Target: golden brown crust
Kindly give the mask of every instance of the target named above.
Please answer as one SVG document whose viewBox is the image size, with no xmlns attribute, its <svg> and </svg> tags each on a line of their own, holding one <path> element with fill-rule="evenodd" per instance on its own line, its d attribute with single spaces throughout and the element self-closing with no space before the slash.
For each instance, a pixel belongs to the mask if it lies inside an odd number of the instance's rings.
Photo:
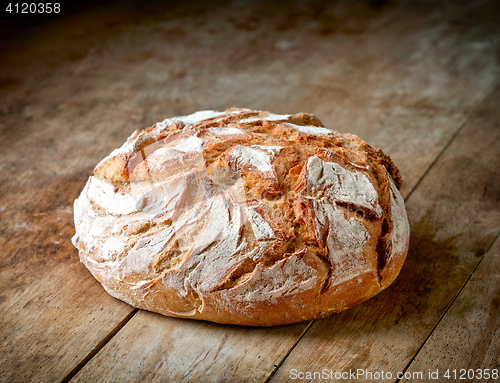
<svg viewBox="0 0 500 383">
<path fill-rule="evenodd" d="M 143 131 L 136 131 L 123 146 L 99 163 L 75 205 L 75 242 L 82 261 L 110 294 L 135 306 L 167 315 L 235 324 L 271 326 L 310 320 L 341 311 L 370 298 L 391 284 L 401 269 L 408 249 L 409 229 L 403 201 L 398 191 L 401 185 L 401 175 L 391 159 L 380 150 L 374 149 L 354 135 L 335 132 L 325 129 L 317 117 L 308 114 L 280 115 L 246 109 L 231 108 L 223 112 L 206 111 L 164 121 Z"/>
</svg>

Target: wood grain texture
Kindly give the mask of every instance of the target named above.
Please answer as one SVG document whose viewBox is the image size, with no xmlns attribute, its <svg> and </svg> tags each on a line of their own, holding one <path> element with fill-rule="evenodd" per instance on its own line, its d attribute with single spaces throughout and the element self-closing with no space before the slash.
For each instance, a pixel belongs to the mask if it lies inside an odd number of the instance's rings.
<svg viewBox="0 0 500 383">
<path fill-rule="evenodd" d="M 301 324 L 271 328 L 251 328 L 240 326 L 221 325 L 205 322 L 168 318 L 148 312 L 136 314 L 117 336 L 88 364 L 75 377 L 71 382 L 90 382 L 94 381 L 121 382 L 135 382 L 139 381 L 158 382 L 239 382 L 264 381 L 304 331 L 308 324 Z"/>
<path fill-rule="evenodd" d="M 397 280 L 386 292 L 363 304 L 333 317 L 315 322 L 286 359 L 270 382 L 292 381 L 289 371 L 320 371 L 325 368 L 335 371 L 366 370 L 391 372 L 394 378 L 397 373 L 403 371 L 434 328 L 458 292 L 467 281 L 482 256 L 500 233 L 499 184 L 500 161 L 497 144 L 500 139 L 500 129 L 498 129 L 500 88 L 496 88 L 440 158 L 411 196 L 406 204 L 412 230 L 410 248 L 406 262 Z"/>
<path fill-rule="evenodd" d="M 68 240 L 72 232 L 71 193 L 65 196 L 61 193 L 61 201 L 56 201 L 57 192 L 47 198 L 58 207 L 47 208 L 39 190 L 33 189 L 31 195 L 19 194 L 29 199 L 17 201 L 21 206 L 20 216 L 26 209 L 24 220 L 11 219 L 8 209 L 2 212 L 2 223 L 13 222 L 7 231 L 3 225 L 0 264 L 0 297 L 2 313 L 0 320 L 0 347 L 2 354 L 0 361 L 0 381 L 5 382 L 31 381 L 46 382 L 58 381 L 71 371 L 98 343 L 107 338 L 117 325 L 132 311 L 131 307 L 108 296 L 81 266 Z M 0 200 L 5 202 L 4 193 Z M 70 188 L 68 183 L 63 188 Z"/>
<path fill-rule="evenodd" d="M 303 111 L 317 114 L 327 126 L 340 131 L 354 133 L 375 146 L 384 148 L 399 166 L 410 190 L 445 144 L 491 87 L 497 66 L 494 15 L 495 9 L 492 4 L 472 3 L 466 7 L 450 4 L 441 6 L 393 4 L 377 7 L 362 4 L 312 2 L 290 3 L 286 8 L 278 2 L 220 3 L 209 5 L 202 2 L 183 6 L 145 6 L 131 2 L 90 14 L 82 14 L 38 30 L 35 34 L 1 45 L 6 52 L 4 82 L 12 85 L 1 107 L 6 111 L 18 111 L 10 116 L 7 131 L 23 125 L 18 133 L 31 131 L 25 120 L 40 121 L 36 129 L 45 131 L 45 124 L 57 117 L 57 122 L 69 127 L 77 121 L 78 127 L 87 143 L 106 139 L 106 146 L 89 152 L 94 163 L 120 144 L 135 128 L 144 128 L 163 118 L 208 108 L 223 109 L 229 106 L 251 107 L 283 113 Z M 413 158 L 407 155 L 408 145 L 415 151 Z"/>
<path fill-rule="evenodd" d="M 409 367 L 408 372 L 412 374 L 419 371 L 439 371 L 442 379 L 447 370 L 457 369 L 456 379 L 452 371 L 450 382 L 465 380 L 460 378 L 462 369 L 467 370 L 465 377 L 469 369 L 473 369 L 475 373 L 474 379 L 487 381 L 484 374 L 478 373 L 477 369 L 489 369 L 491 374 L 492 369 L 500 370 L 500 238 L 498 238 L 486 254 L 465 287 L 460 293 L 441 321 Z"/>
<path fill-rule="evenodd" d="M 328 127 L 355 134 L 391 155 L 405 179 L 403 194 L 407 196 L 449 140 L 491 90 L 497 74 L 498 27 L 496 21 L 499 6 L 494 2 L 471 2 L 466 4 L 330 3 L 310 1 L 288 3 L 286 7 L 278 2 L 191 2 L 187 4 L 147 5 L 132 0 L 86 10 L 54 21 L 0 42 L 0 174 L 0 308 L 4 314 L 0 321 L 1 381 L 56 381 L 64 378 L 131 314 L 131 307 L 109 297 L 80 263 L 70 240 L 73 230 L 71 205 L 97 162 L 125 140 L 135 128 L 141 129 L 167 117 L 204 109 L 237 106 L 271 110 L 279 113 L 308 112 L 317 114 Z M 263 380 L 299 338 L 305 324 L 272 331 L 228 330 L 229 335 L 217 357 L 216 367 L 253 366 Z M 225 327 L 196 322 L 174 321 L 176 337 L 190 340 L 190 344 L 176 343 L 169 363 L 180 367 L 190 347 L 192 365 L 182 367 L 190 380 L 204 377 L 224 337 Z M 134 336 L 126 325 L 113 342 L 92 360 L 81 376 L 104 377 L 106 368 L 100 355 L 112 355 Z M 154 321 L 158 339 L 171 333 L 172 320 L 140 312 L 129 323 L 136 332 L 151 337 L 148 321 Z M 417 227 L 419 249 L 434 254 L 432 238 L 436 223 Z M 143 348 L 140 359 L 160 363 L 163 348 Z M 357 330 L 351 315 L 373 315 L 361 308 L 343 316 L 347 332 Z M 458 237 L 438 246 L 443 255 L 460 245 Z M 196 332 L 204 333 L 213 344 L 194 342 Z M 253 379 L 250 373 L 237 368 L 232 376 Z M 404 320 L 412 313 L 411 309 L 401 309 L 398 320 Z M 414 203 L 414 211 L 440 208 Z M 123 369 L 136 356 L 128 353 L 122 362 Z M 482 216 L 480 228 L 491 222 L 491 217 Z M 237 344 L 244 344 L 248 353 L 238 351 Z M 488 196 L 496 186 L 492 183 L 485 191 Z M 130 379 L 142 371 L 128 371 Z M 403 358 L 411 354 L 413 349 L 403 352 Z M 169 376 L 162 369 L 158 377 Z M 223 376 L 211 369 L 213 377 Z"/>
</svg>

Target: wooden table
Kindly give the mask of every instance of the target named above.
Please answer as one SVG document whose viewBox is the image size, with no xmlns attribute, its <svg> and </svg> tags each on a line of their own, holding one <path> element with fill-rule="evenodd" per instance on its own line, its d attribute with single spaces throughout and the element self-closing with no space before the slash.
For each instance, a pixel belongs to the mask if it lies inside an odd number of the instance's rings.
<svg viewBox="0 0 500 383">
<path fill-rule="evenodd" d="M 231 382 L 350 381 L 360 371 L 359 381 L 419 381 L 454 381 L 453 369 L 460 377 L 460 369 L 472 369 L 478 383 L 478 369 L 499 369 L 500 351 L 500 206 L 500 88 L 497 84 L 500 37 L 498 1 L 401 3 L 380 1 L 332 3 L 305 1 L 292 3 L 237 1 L 229 2 L 142 5 L 138 2 L 105 3 L 75 10 L 46 23 L 8 36 L 0 45 L 0 286 L 0 382 Z M 206 109 L 222 110 L 233 105 L 282 113 L 309 112 L 317 115 L 328 128 L 355 134 L 389 154 L 401 170 L 404 181 L 403 191 L 412 230 L 409 255 L 400 276 L 388 290 L 355 308 L 323 320 L 272 328 L 248 328 L 169 318 L 136 309 L 109 296 L 82 265 L 70 240 L 74 232 L 72 205 L 97 162 L 125 140 L 132 131 L 168 117 Z M 439 370 L 440 380 L 428 375 Z M 448 369 L 452 379 L 443 376 Z"/>
</svg>

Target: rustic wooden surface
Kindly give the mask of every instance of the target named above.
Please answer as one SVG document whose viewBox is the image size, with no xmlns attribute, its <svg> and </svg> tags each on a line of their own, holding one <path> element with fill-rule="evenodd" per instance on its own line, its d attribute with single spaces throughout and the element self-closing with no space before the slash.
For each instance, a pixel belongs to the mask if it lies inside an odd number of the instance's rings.
<svg viewBox="0 0 500 383">
<path fill-rule="evenodd" d="M 87 7 L 2 39 L 0 46 L 0 269 L 0 372 L 0 381 L 121 381 L 279 382 L 291 379 L 290 370 L 307 371 L 363 369 L 396 372 L 499 367 L 498 255 L 500 175 L 499 150 L 500 91 L 497 86 L 500 31 L 497 18 L 500 8 L 497 2 L 432 3 L 364 2 L 333 3 L 310 1 L 288 3 L 244 1 L 156 5 L 131 1 Z M 123 142 L 134 129 L 146 127 L 166 117 L 206 109 L 224 109 L 233 105 L 286 113 L 304 111 L 317 114 L 327 127 L 354 134 L 389 153 L 402 172 L 412 235 L 408 259 L 399 278 L 387 291 L 355 308 L 321 321 L 274 328 L 248 328 L 174 319 L 140 311 L 110 297 L 84 268 L 69 240 L 73 233 L 72 204 L 98 161 Z"/>
<path fill-rule="evenodd" d="M 455 301 L 410 365 L 408 369 L 412 374 L 417 371 L 439 370 L 444 371 L 453 366 L 468 370 L 491 369 L 498 368 L 500 357 L 500 301 L 500 240 L 497 239 Z M 457 377 L 463 376 L 463 372 L 457 371 Z M 483 377 L 487 376 L 483 373 Z"/>
</svg>

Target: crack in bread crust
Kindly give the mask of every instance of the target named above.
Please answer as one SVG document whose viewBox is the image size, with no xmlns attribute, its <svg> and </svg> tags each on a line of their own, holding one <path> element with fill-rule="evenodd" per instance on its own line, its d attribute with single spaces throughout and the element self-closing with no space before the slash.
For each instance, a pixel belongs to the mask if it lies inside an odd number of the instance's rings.
<svg viewBox="0 0 500 383">
<path fill-rule="evenodd" d="M 143 131 L 135 131 L 124 144 L 100 162 L 75 204 L 75 234 L 73 241 L 84 263 L 111 294 L 136 306 L 167 315 L 188 317 L 226 323 L 257 325 L 284 324 L 308 320 L 343 310 L 371 297 L 390 284 L 399 272 L 408 248 L 409 230 L 404 204 L 400 195 L 401 177 L 394 163 L 380 149 L 376 150 L 352 134 L 342 134 L 325 128 L 317 117 L 309 114 L 282 115 L 246 109 L 232 108 L 224 112 L 204 111 L 164 120 Z"/>
</svg>

